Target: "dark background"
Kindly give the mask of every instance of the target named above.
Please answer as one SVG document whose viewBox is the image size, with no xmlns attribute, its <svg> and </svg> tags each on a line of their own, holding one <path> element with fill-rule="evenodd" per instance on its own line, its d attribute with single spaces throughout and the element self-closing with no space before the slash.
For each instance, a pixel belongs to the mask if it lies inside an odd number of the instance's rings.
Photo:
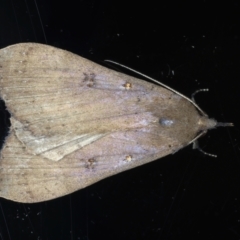
<svg viewBox="0 0 240 240">
<path fill-rule="evenodd" d="M 212 158 L 188 147 L 175 154 L 107 179 L 70 195 L 51 201 L 34 204 L 21 204 L 0 198 L 0 239 L 20 239 L 107 240 L 134 239 L 138 240 L 173 239 L 226 239 L 231 240 L 240 239 L 240 184 L 239 123 L 240 71 L 240 1 L 229 1 L 221 5 L 220 1 L 142 1 L 83 0 L 70 0 L 62 2 L 58 0 L 0 0 L 0 48 L 20 42 L 33 42 L 44 43 L 68 50 L 101 64 L 107 59 L 121 63 L 140 71 L 170 86 L 188 96 L 196 90 L 202 88 L 209 88 L 210 92 L 197 95 L 197 102 L 210 116 L 221 121 L 234 122 L 235 128 L 221 128 L 209 132 L 200 142 L 202 148 L 208 152 L 217 154 L 219 158 Z M 2 103 L 0 123 L 3 139 L 6 132 L 6 114 Z"/>
</svg>

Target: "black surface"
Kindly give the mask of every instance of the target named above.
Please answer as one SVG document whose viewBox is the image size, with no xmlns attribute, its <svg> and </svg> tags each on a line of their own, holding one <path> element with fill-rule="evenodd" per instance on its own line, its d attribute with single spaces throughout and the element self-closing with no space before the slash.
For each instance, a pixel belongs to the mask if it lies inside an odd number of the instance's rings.
<svg viewBox="0 0 240 240">
<path fill-rule="evenodd" d="M 85 189 L 59 199 L 36 204 L 22 204 L 0 199 L 0 239 L 51 239 L 110 240 L 135 239 L 139 240 L 172 239 L 226 239 L 231 240 L 240 239 L 240 176 L 239 139 L 240 55 L 240 1 L 233 1 L 225 3 L 204 1 L 132 1 L 88 0 L 79 1 L 35 0 L 0 0 L 0 48 L 6 47 L 11 44 L 22 42 L 34 42 L 45 43 L 71 51 L 101 64 L 108 59 L 124 64 L 159 80 L 188 96 L 196 90 L 202 88 L 210 88 L 209 92 L 200 94 L 196 97 L 199 105 L 212 117 L 224 122 L 235 122 L 235 128 L 220 128 L 209 133 L 199 142 L 204 150 L 219 155 L 216 159 L 204 155 L 188 147 L 173 155 L 107 179 Z M 7 117 L 1 105 L 1 133 L 6 135 Z"/>
</svg>

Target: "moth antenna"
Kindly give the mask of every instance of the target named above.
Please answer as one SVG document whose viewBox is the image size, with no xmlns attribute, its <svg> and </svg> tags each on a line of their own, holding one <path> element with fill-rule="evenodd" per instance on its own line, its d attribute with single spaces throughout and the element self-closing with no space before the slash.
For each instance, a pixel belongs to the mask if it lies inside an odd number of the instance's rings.
<svg viewBox="0 0 240 240">
<path fill-rule="evenodd" d="M 195 140 L 193 143 L 193 149 L 196 149 L 203 153 L 205 155 L 212 157 L 217 158 L 217 155 L 206 152 L 199 147 L 199 143 L 198 140 Z"/>
<path fill-rule="evenodd" d="M 188 145 L 192 143 L 193 145 L 193 149 L 197 149 L 205 155 L 212 157 L 217 157 L 217 155 L 206 152 L 200 148 L 199 144 L 198 139 L 207 133 L 207 130 L 204 130 L 191 141 L 188 144 Z M 228 123 L 216 122 L 216 125 L 213 127 L 230 127 L 235 125 L 232 123 Z"/>
<path fill-rule="evenodd" d="M 208 117 L 204 111 L 192 100 L 179 92 L 164 84 L 155 79 L 152 78 L 142 73 L 131 68 L 119 63 L 118 63 L 110 60 L 106 60 L 104 61 L 109 62 L 124 68 L 140 75 L 141 76 L 142 76 L 152 81 L 153 82 L 154 82 L 163 87 L 175 93 L 192 103 L 202 114 L 203 115 L 207 117 Z"/>
<path fill-rule="evenodd" d="M 227 127 L 234 126 L 234 124 L 232 123 L 227 123 L 217 122 L 215 126 L 216 127 Z M 208 89 L 200 89 L 198 90 L 197 90 L 193 93 L 191 97 L 193 102 L 195 102 L 195 98 L 194 98 L 197 93 L 202 92 L 206 92 L 210 90 Z"/>
<path fill-rule="evenodd" d="M 195 99 L 195 95 L 200 92 L 206 92 L 210 90 L 208 89 L 198 89 L 200 90 L 196 90 L 191 96 L 192 101 L 195 102 L 196 102 Z"/>
<path fill-rule="evenodd" d="M 192 94 L 191 99 L 187 97 L 179 92 L 164 84 L 155 79 L 152 78 L 142 73 L 124 65 L 113 61 L 111 60 L 106 60 L 104 61 L 109 62 L 124 68 L 140 75 L 158 84 L 175 93 L 186 99 L 194 105 L 204 116 L 208 117 L 208 116 L 196 103 L 194 98 L 197 93 L 202 92 L 206 92 L 210 90 L 208 89 L 201 89 L 197 90 Z M 222 123 L 220 122 L 216 124 L 216 127 L 225 126 L 223 127 L 234 126 L 234 124 L 232 123 Z M 209 155 L 211 155 L 210 153 Z"/>
<path fill-rule="evenodd" d="M 204 130 L 206 131 L 202 131 L 197 137 L 192 140 L 189 144 L 193 143 L 193 149 L 197 149 L 204 154 L 209 156 L 211 157 L 215 157 L 216 159 L 217 155 L 209 153 L 206 152 L 199 147 L 198 139 L 206 133 L 208 131 Z M 217 127 L 230 127 L 235 125 L 232 123 L 228 123 L 216 122 L 216 126 L 215 124 L 214 128 Z"/>
</svg>

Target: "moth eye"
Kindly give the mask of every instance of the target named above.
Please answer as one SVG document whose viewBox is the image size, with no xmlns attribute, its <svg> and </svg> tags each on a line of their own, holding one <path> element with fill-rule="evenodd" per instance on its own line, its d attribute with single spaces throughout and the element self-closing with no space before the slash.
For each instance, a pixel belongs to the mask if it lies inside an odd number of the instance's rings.
<svg viewBox="0 0 240 240">
<path fill-rule="evenodd" d="M 163 126 L 170 126 L 175 123 L 174 122 L 174 121 L 170 119 L 163 118 L 159 120 L 159 123 Z"/>
</svg>

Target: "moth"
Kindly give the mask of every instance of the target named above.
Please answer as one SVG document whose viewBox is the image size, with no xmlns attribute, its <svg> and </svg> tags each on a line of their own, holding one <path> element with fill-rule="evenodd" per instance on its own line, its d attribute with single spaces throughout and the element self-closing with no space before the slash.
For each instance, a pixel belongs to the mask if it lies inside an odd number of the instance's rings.
<svg viewBox="0 0 240 240">
<path fill-rule="evenodd" d="M 86 187 L 105 178 L 174 153 L 193 142 L 206 131 L 219 125 L 214 119 L 210 119 L 195 103 L 175 90 L 129 76 L 106 68 L 74 54 L 51 46 L 34 43 L 21 43 L 0 49 L 0 95 L 11 115 L 11 126 L 1 151 L 0 168 L 0 196 L 14 201 L 28 203 L 39 202 L 56 198 L 73 192 Z"/>
</svg>

